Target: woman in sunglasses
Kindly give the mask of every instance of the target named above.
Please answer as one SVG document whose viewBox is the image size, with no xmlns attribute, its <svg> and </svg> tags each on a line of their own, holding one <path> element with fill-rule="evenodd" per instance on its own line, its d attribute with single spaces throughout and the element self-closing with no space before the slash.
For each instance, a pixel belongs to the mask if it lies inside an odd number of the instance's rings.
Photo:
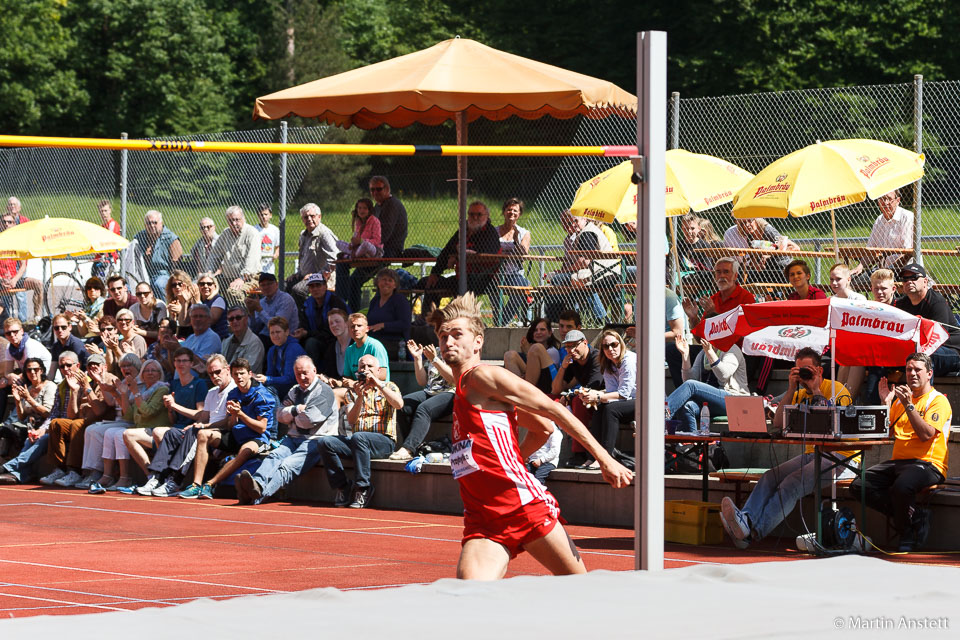
<svg viewBox="0 0 960 640">
<path fill-rule="evenodd" d="M 167 312 L 168 316 L 176 321 L 179 328 L 177 337 L 184 338 L 193 333 L 189 320 L 189 309 L 192 304 L 199 302 L 200 296 L 199 291 L 188 274 L 181 270 L 173 270 L 165 288 Z"/>
<path fill-rule="evenodd" d="M 147 350 L 146 342 L 142 336 L 137 333 L 134 315 L 130 309 L 120 309 L 116 315 L 116 319 L 118 330 L 118 341 L 116 346 L 115 356 L 118 360 L 125 353 L 134 353 L 141 359 L 145 357 Z"/>
<path fill-rule="evenodd" d="M 144 338 L 147 345 L 153 344 L 157 339 L 159 323 L 161 319 L 166 317 L 166 304 L 162 301 L 157 300 L 149 283 L 141 281 L 135 286 L 135 294 L 137 302 L 130 307 L 134 320 L 134 332 Z"/>
<path fill-rule="evenodd" d="M 210 272 L 200 273 L 197 279 L 197 286 L 199 290 L 199 301 L 210 309 L 211 327 L 221 340 L 229 336 L 230 332 L 226 317 L 226 302 L 219 290 L 216 278 Z"/>
<path fill-rule="evenodd" d="M 600 337 L 600 367 L 604 380 L 604 391 L 581 388 L 580 395 L 586 405 L 597 407 L 590 425 L 591 432 L 612 456 L 615 447 L 620 423 L 633 420 L 635 413 L 636 377 L 636 354 L 627 349 L 624 341 L 620 334 L 612 330 L 604 330 Z M 580 468 L 592 470 L 601 468 L 595 460 L 587 460 Z"/>
<path fill-rule="evenodd" d="M 93 337 L 99 334 L 98 321 L 103 314 L 103 306 L 106 299 L 104 295 L 107 288 L 99 277 L 91 277 L 84 283 L 84 303 L 82 309 L 74 312 L 65 312 L 70 322 L 77 325 L 76 331 L 81 338 Z"/>
<path fill-rule="evenodd" d="M 10 416 L 0 427 L 0 456 L 5 457 L 10 453 L 22 447 L 28 436 L 28 431 L 38 428 L 50 412 L 55 398 L 56 386 L 53 382 L 47 379 L 42 360 L 38 358 L 32 357 L 25 360 L 23 377 L 10 388 L 15 404 L 15 412 L 11 412 Z"/>
<path fill-rule="evenodd" d="M 8 342 L 7 351 L 7 360 L 13 360 L 13 367 L 15 371 L 0 379 L 0 416 L 6 415 L 7 401 L 10 395 L 11 386 L 21 382 L 20 372 L 24 369 L 26 359 L 36 357 L 43 361 L 45 370 L 49 369 L 51 354 L 39 341 L 31 338 L 24 331 L 21 321 L 16 318 L 7 318 L 3 324 L 3 330 L 4 336 Z"/>
</svg>

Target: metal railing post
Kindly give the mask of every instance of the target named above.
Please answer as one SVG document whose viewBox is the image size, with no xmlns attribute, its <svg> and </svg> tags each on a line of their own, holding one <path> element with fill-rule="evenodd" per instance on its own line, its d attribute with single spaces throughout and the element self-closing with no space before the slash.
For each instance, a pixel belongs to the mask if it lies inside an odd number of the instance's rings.
<svg viewBox="0 0 960 640">
<path fill-rule="evenodd" d="M 279 238 L 281 250 L 279 255 L 284 256 L 280 261 L 278 268 L 279 280 L 281 286 L 285 283 L 286 227 L 285 223 L 287 200 L 287 152 L 280 154 L 280 176 L 279 199 Z M 288 141 L 288 124 L 285 120 L 280 122 L 280 143 L 285 145 Z"/>
<path fill-rule="evenodd" d="M 914 207 L 914 226 L 913 233 L 914 261 L 922 265 L 922 249 L 921 245 L 922 239 L 922 178 L 913 183 Z M 917 154 L 922 152 L 923 108 L 922 94 L 923 86 L 923 76 L 918 74 L 914 76 L 914 150 Z"/>
<path fill-rule="evenodd" d="M 120 223 L 122 235 L 127 238 L 127 206 L 128 184 L 128 150 L 123 149 L 120 156 L 121 160 L 120 177 L 120 215 L 121 219 Z M 121 132 L 121 139 L 126 140 L 129 135 L 125 132 Z"/>
</svg>

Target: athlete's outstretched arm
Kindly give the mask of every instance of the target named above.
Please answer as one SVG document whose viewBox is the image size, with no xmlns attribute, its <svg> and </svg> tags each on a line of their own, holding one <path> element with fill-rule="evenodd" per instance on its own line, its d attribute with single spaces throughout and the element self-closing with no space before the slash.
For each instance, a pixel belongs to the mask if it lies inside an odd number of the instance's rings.
<svg viewBox="0 0 960 640">
<path fill-rule="evenodd" d="M 629 485 L 633 477 L 633 473 L 614 460 L 592 435 L 586 427 L 560 404 L 555 402 L 535 386 L 502 368 L 489 366 L 472 369 L 464 380 L 468 392 L 496 399 L 520 409 L 549 419 L 584 446 L 589 453 L 599 462 L 604 479 L 616 488 Z"/>
</svg>

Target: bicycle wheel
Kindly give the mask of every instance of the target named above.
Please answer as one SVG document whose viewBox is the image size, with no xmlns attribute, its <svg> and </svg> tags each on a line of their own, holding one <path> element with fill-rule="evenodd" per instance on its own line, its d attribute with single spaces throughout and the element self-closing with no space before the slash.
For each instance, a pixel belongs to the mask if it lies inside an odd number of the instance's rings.
<svg viewBox="0 0 960 640">
<path fill-rule="evenodd" d="M 83 288 L 81 284 L 71 273 L 59 272 L 54 274 L 44 285 L 44 307 L 49 317 L 65 311 L 76 311 L 83 308 Z"/>
</svg>

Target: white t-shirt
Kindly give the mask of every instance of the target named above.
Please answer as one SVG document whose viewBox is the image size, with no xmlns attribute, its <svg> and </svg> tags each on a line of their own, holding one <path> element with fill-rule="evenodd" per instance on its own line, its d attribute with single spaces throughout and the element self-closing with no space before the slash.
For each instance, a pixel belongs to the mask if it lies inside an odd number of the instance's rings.
<svg viewBox="0 0 960 640">
<path fill-rule="evenodd" d="M 223 419 L 226 417 L 226 403 L 229 392 L 237 386 L 232 379 L 227 386 L 221 391 L 218 386 L 213 386 L 208 392 L 204 401 L 203 409 L 210 414 L 208 420 L 209 423 L 214 423 Z"/>
<path fill-rule="evenodd" d="M 274 253 L 279 244 L 279 230 L 277 226 L 268 223 L 265 228 L 258 224 L 255 227 L 260 234 L 261 238 L 261 250 L 262 272 L 274 273 Z"/>
</svg>

